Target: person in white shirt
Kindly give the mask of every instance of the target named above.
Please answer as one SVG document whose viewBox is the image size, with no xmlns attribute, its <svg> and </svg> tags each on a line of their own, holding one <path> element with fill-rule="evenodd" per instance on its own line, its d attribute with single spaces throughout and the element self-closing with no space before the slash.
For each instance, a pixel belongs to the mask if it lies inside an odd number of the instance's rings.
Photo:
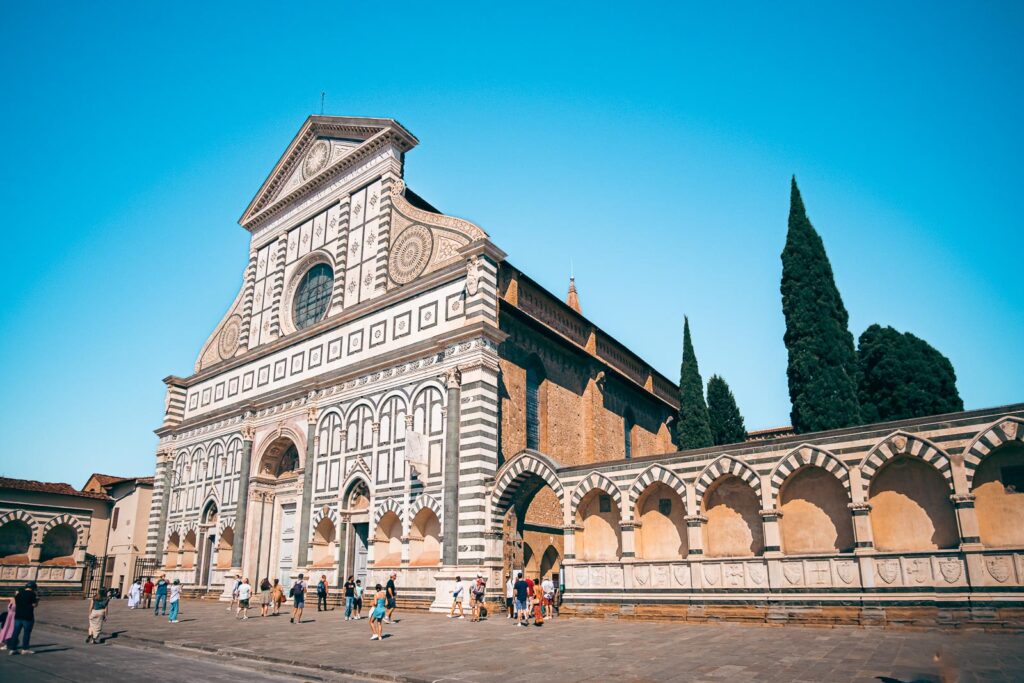
<svg viewBox="0 0 1024 683">
<path fill-rule="evenodd" d="M 243 620 L 248 619 L 247 613 L 249 606 L 252 590 L 250 583 L 248 578 L 245 578 L 239 586 L 238 591 L 239 604 L 238 611 L 238 617 Z"/>
<path fill-rule="evenodd" d="M 180 602 L 181 585 L 178 579 L 175 578 L 169 589 L 169 602 L 170 606 L 169 611 L 169 623 L 178 623 L 178 619 Z"/>
<path fill-rule="evenodd" d="M 514 588 L 514 581 L 511 574 L 507 574 L 506 591 L 506 598 L 507 618 L 511 619 L 515 618 L 514 603 L 513 604 Z"/>
<path fill-rule="evenodd" d="M 464 614 L 463 595 L 464 587 L 461 580 L 461 576 L 457 576 L 453 590 L 453 600 L 451 609 L 448 618 L 454 618 L 456 608 L 457 606 L 459 613 L 459 619 L 464 619 Z"/>
<path fill-rule="evenodd" d="M 543 604 L 546 615 L 549 619 L 554 617 L 553 601 L 554 597 L 554 586 L 553 582 L 549 576 L 542 581 Z"/>
</svg>

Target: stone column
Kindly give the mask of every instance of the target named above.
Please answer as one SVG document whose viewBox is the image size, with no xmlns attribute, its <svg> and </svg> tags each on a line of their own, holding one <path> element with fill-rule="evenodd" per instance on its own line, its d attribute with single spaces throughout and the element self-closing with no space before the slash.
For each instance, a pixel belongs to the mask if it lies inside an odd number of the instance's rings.
<svg viewBox="0 0 1024 683">
<path fill-rule="evenodd" d="M 778 519 L 782 516 L 781 510 L 773 509 L 764 509 L 759 511 L 762 518 L 764 543 L 764 550 L 766 554 L 781 554 L 781 538 Z"/>
<path fill-rule="evenodd" d="M 442 543 L 442 560 L 445 565 L 457 565 L 458 546 L 457 527 L 458 509 L 460 429 L 461 373 L 458 368 L 453 368 L 446 373 L 447 401 L 445 447 Z"/>
<path fill-rule="evenodd" d="M 687 524 L 688 555 L 702 556 L 704 554 L 703 543 L 703 536 L 702 532 L 703 524 L 707 522 L 707 518 L 699 514 L 686 516 L 685 520 Z"/>
<path fill-rule="evenodd" d="M 173 456 L 170 451 L 158 453 L 158 461 L 157 465 L 158 475 L 154 482 L 160 482 L 161 500 L 157 528 L 157 540 L 154 555 L 156 566 L 160 568 L 164 551 L 169 503 L 172 491 L 173 464 L 172 460 Z"/>
<path fill-rule="evenodd" d="M 850 510 L 853 518 L 853 528 L 855 544 L 855 553 L 871 552 L 874 550 L 872 530 L 869 515 L 872 505 L 867 502 L 854 502 L 847 505 Z"/>
<path fill-rule="evenodd" d="M 968 546 L 976 546 L 980 547 L 981 543 L 979 526 L 975 509 L 975 496 L 971 494 L 955 494 L 950 496 L 955 508 L 961 540 L 961 547 Z"/>
<path fill-rule="evenodd" d="M 313 484 L 314 462 L 318 437 L 315 436 L 315 428 L 318 417 L 318 410 L 314 402 L 307 410 L 307 435 L 303 477 L 303 484 L 301 502 L 298 544 L 296 559 L 296 568 L 306 568 L 308 561 L 310 521 L 311 512 L 310 508 Z"/>
<path fill-rule="evenodd" d="M 340 589 L 347 578 L 347 563 L 348 559 L 347 552 L 351 525 L 349 516 L 342 513 L 339 517 L 338 544 L 338 573 L 337 584 Z"/>
<path fill-rule="evenodd" d="M 621 541 L 622 546 L 621 551 L 621 559 L 625 562 L 631 562 L 635 557 L 635 529 L 641 527 L 641 522 L 634 520 L 626 520 L 620 522 Z"/>
<path fill-rule="evenodd" d="M 234 536 L 232 545 L 231 568 L 240 570 L 242 566 L 244 543 L 246 534 L 252 447 L 254 435 L 254 426 L 250 423 L 246 423 L 241 430 L 242 442 L 242 448 L 239 478 L 239 488 L 235 519 Z"/>
</svg>

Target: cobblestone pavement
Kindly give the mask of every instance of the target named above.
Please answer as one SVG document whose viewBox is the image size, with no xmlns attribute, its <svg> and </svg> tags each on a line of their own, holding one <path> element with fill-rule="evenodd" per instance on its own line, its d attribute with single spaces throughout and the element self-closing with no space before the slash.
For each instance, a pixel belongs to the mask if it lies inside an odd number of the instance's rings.
<svg viewBox="0 0 1024 683">
<path fill-rule="evenodd" d="M 239 666 L 237 660 L 227 660 L 214 656 L 198 659 L 194 651 L 160 647 L 141 648 L 137 645 L 126 646 L 117 642 L 121 638 L 114 638 L 99 646 L 84 645 L 84 636 L 67 629 L 38 624 L 33 633 L 33 655 L 12 656 L 0 652 L 0 681 L 31 681 L 35 683 L 55 683 L 61 681 L 73 681 L 77 683 L 135 681 L 144 680 L 148 683 L 174 683 L 184 680 L 197 680 L 206 683 L 225 683 L 243 680 L 256 683 L 277 683 L 296 680 L 297 671 L 283 666 L 267 672 Z M 367 681 L 347 676 L 331 676 L 328 681 Z"/>
<path fill-rule="evenodd" d="M 422 612 L 398 611 L 399 623 L 385 626 L 386 640 L 371 643 L 367 620 L 345 622 L 341 610 L 320 613 L 307 608 L 302 624 L 289 624 L 288 614 L 269 618 L 234 619 L 220 602 L 184 601 L 180 623 L 173 625 L 145 610 L 129 611 L 120 600 L 112 606 L 106 629 L 118 632 L 119 642 L 169 646 L 250 662 L 271 665 L 299 664 L 325 675 L 363 673 L 386 680 L 506 682 L 512 680 L 577 681 L 888 681 L 1024 681 L 1024 635 L 978 632 L 915 632 L 851 628 L 766 627 L 735 624 L 692 624 L 561 618 L 547 621 L 543 627 L 516 628 L 500 614 L 480 624 Z M 38 623 L 70 626 L 84 631 L 86 618 L 81 600 L 44 600 L 37 611 Z"/>
</svg>

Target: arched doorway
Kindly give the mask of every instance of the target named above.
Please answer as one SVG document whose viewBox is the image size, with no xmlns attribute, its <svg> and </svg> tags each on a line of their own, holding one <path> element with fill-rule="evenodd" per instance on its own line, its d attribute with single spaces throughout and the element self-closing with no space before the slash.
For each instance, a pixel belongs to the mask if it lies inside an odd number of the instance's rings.
<svg viewBox="0 0 1024 683">
<path fill-rule="evenodd" d="M 200 556 L 198 573 L 196 583 L 204 587 L 209 587 L 213 582 L 212 574 L 215 567 L 213 556 L 217 550 L 217 525 L 219 517 L 217 504 L 212 500 L 205 505 L 201 518 L 200 542 L 198 550 Z"/>
<path fill-rule="evenodd" d="M 264 552 L 261 546 L 257 546 L 257 567 L 266 566 L 265 572 L 261 572 L 263 576 L 275 577 L 285 586 L 290 585 L 296 559 L 298 524 L 298 498 L 301 494 L 296 492 L 296 483 L 301 462 L 298 437 L 287 430 L 278 431 L 277 436 L 263 447 L 257 460 L 251 485 L 261 491 L 274 501 L 270 514 L 266 559 L 262 557 Z M 258 537 L 263 538 L 262 525 Z"/>
<path fill-rule="evenodd" d="M 370 510 L 370 492 L 367 482 L 361 478 L 355 478 L 348 486 L 342 498 L 342 519 L 348 521 L 343 526 L 342 550 L 343 556 L 339 565 L 339 583 L 343 583 L 346 577 L 351 575 L 365 583 L 366 579 L 369 543 Z"/>
<path fill-rule="evenodd" d="M 536 579 L 543 571 L 543 554 L 559 559 L 547 568 L 555 583 L 559 581 L 560 559 L 564 552 L 564 540 L 561 502 L 555 492 L 541 476 L 531 473 L 524 477 L 512 499 L 503 521 L 503 576 L 520 571 L 525 571 L 527 576 Z"/>
</svg>

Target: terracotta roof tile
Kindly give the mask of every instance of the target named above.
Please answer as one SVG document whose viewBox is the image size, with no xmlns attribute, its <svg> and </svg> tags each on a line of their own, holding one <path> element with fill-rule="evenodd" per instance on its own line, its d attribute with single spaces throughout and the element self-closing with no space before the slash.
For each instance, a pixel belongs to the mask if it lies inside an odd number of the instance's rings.
<svg viewBox="0 0 1024 683">
<path fill-rule="evenodd" d="M 66 483 L 56 483 L 0 477 L 0 489 L 12 489 L 73 496 L 105 500 L 109 500 L 109 496 L 103 493 L 86 492 L 78 490 Z"/>
</svg>

